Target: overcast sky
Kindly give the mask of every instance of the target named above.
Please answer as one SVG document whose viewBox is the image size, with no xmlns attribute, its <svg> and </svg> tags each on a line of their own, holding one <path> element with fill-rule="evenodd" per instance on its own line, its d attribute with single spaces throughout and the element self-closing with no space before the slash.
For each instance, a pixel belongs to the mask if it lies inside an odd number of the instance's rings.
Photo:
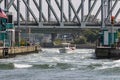
<svg viewBox="0 0 120 80">
<path fill-rule="evenodd" d="M 42 0 L 43 2 L 42 6 L 44 6 L 42 8 L 43 12 L 47 18 L 48 15 L 47 12 L 48 7 L 46 1 L 47 0 Z M 38 15 L 38 11 L 33 2 L 33 0 L 30 0 L 31 9 L 32 9 L 34 13 L 38 18 L 39 13 Z M 51 0 L 52 5 L 54 9 L 58 16 L 60 15 L 60 12 L 55 2 L 55 0 Z M 64 12 L 67 17 L 68 17 L 68 0 L 64 0 Z M 96 5 L 94 9 L 93 10 L 92 15 L 96 15 L 95 14 L 97 11 L 101 3 L 100 1 L 102 0 L 98 0 Z M 81 2 L 81 0 L 72 0 L 72 2 L 76 10 L 77 10 L 77 9 Z M 85 0 L 85 5 L 84 3 L 85 7 L 84 5 L 84 12 L 86 16 L 88 12 L 88 0 Z M 20 2 L 21 8 L 20 6 L 21 10 L 21 13 L 24 14 L 25 14 L 25 6 L 23 2 L 21 1 L 23 0 L 19 0 L 22 2 Z M 114 16 L 120 7 L 120 0 L 117 4 L 117 6 L 114 10 L 112 14 Z M 10 9 L 10 10 L 12 13 L 16 15 L 16 12 L 12 6 Z M 120 15 L 119 13 L 119 18 L 116 19 L 119 20 L 120 20 Z M 4 7 L 2 3 L 1 6 L 2 7 Z M 52 15 L 53 20 L 54 18 L 54 16 Z M 100 15 L 97 17 L 100 18 Z M 36 0 L 37 2 L 40 0 Z M 72 15 L 73 16 L 74 16 L 73 12 Z M 57 0 L 59 1 L 61 0 Z M 80 13 L 79 14 L 80 16 Z M 24 16 L 25 18 L 25 15 Z"/>
</svg>

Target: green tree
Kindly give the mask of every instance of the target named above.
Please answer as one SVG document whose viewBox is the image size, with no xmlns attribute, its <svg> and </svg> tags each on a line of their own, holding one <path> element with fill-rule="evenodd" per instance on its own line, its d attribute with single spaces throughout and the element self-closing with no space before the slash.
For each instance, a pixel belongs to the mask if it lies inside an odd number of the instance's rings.
<svg viewBox="0 0 120 80">
<path fill-rule="evenodd" d="M 120 37 L 120 32 L 118 30 L 117 33 L 119 39 Z"/>
<path fill-rule="evenodd" d="M 54 45 L 61 45 L 62 43 L 63 42 L 59 39 L 57 39 L 54 41 Z"/>
<path fill-rule="evenodd" d="M 99 30 L 86 29 L 83 33 L 86 38 L 87 38 L 87 42 L 89 42 L 94 43 L 96 40 L 99 34 L 98 35 L 99 31 Z"/>
<path fill-rule="evenodd" d="M 86 38 L 83 36 L 79 37 L 81 38 L 76 38 L 74 42 L 76 44 L 85 44 L 86 42 Z"/>
</svg>

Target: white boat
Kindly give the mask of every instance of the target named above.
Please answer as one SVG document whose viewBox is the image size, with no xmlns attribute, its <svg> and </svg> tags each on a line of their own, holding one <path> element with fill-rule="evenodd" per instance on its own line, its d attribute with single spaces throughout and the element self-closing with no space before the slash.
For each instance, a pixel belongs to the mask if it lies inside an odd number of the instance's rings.
<svg viewBox="0 0 120 80">
<path fill-rule="evenodd" d="M 77 46 L 69 43 L 63 43 L 62 46 L 63 44 L 63 48 L 60 48 L 59 51 L 61 53 L 71 53 L 75 51 L 76 47 Z"/>
</svg>

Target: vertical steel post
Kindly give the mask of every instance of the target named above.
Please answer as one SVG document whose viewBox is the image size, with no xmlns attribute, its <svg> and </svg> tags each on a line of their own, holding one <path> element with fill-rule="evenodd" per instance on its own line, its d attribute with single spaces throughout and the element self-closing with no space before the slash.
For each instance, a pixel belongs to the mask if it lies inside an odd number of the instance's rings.
<svg viewBox="0 0 120 80">
<path fill-rule="evenodd" d="M 91 11 L 91 7 L 93 7 L 91 6 L 91 0 L 89 0 L 89 2 L 88 2 L 88 15 L 89 15 L 89 12 Z M 88 18 L 88 20 L 91 20 Z M 88 16 L 88 17 L 90 17 Z M 91 15 L 91 14 L 90 14 Z"/>
<path fill-rule="evenodd" d="M 20 0 L 17 0 L 17 17 L 18 29 L 20 26 Z"/>
<path fill-rule="evenodd" d="M 82 5 L 81 12 L 81 22 L 85 21 L 84 20 L 84 0 L 81 0 Z"/>
<path fill-rule="evenodd" d="M 8 10 L 8 0 L 5 0 L 4 4 L 4 8 L 7 12 Z"/>
<path fill-rule="evenodd" d="M 104 16 L 105 14 L 104 21 L 105 25 L 106 23 L 106 21 L 108 14 L 107 10 L 108 12 L 108 5 L 109 7 L 108 2 L 108 0 L 106 0 L 106 2 L 104 4 Z M 108 24 L 108 19 L 107 22 Z"/>
<path fill-rule="evenodd" d="M 108 9 L 107 13 L 108 15 L 111 9 L 111 5 L 112 7 L 111 2 L 111 0 L 108 0 Z M 110 17 L 108 19 L 110 22 Z M 112 17 L 112 14 L 111 15 Z"/>
<path fill-rule="evenodd" d="M 17 0 L 17 18 L 18 30 L 20 27 L 20 0 Z M 20 30 L 19 32 L 19 41 L 17 42 L 19 42 L 18 46 L 20 46 L 20 40 L 21 42 L 20 35 Z"/>
<path fill-rule="evenodd" d="M 39 0 L 39 22 L 42 22 L 42 0 Z"/>
<path fill-rule="evenodd" d="M 61 0 L 61 22 L 63 22 L 63 0 Z"/>
<path fill-rule="evenodd" d="M 51 15 L 50 5 L 49 7 L 48 5 L 48 21 L 50 21 Z M 51 5 L 51 0 L 49 0 L 49 4 Z"/>
<path fill-rule="evenodd" d="M 91 7 L 91 0 L 89 0 L 88 5 L 88 11 L 90 11 Z"/>
<path fill-rule="evenodd" d="M 104 22 L 105 18 L 105 5 L 104 0 L 101 0 L 101 6 L 102 4 L 101 11 L 101 25 L 102 23 L 101 27 L 104 28 L 105 26 L 105 20 Z"/>
<path fill-rule="evenodd" d="M 69 14 L 69 23 L 71 20 L 71 7 L 69 2 L 68 3 Z"/>
<path fill-rule="evenodd" d="M 28 8 L 26 6 L 26 20 L 29 21 L 30 20 L 30 16 Z M 28 7 L 30 4 L 30 0 L 27 0 Z"/>
<path fill-rule="evenodd" d="M 61 15 L 60 13 L 61 17 L 60 15 L 61 19 L 60 22 L 60 26 L 64 27 L 62 26 L 64 26 L 63 23 L 63 9 L 64 11 L 63 6 L 64 8 L 63 0 L 61 0 Z"/>
</svg>

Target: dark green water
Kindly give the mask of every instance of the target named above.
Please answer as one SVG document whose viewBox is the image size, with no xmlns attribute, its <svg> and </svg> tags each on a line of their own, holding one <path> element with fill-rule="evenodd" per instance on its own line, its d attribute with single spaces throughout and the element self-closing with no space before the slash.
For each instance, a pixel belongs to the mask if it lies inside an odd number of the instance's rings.
<svg viewBox="0 0 120 80">
<path fill-rule="evenodd" d="M 0 59 L 0 80 L 120 80 L 120 60 L 101 59 L 95 59 L 94 54 L 94 50 L 92 49 L 78 49 L 73 53 L 65 54 L 61 54 L 58 52 L 58 48 L 53 48 L 51 49 L 43 49 L 43 51 L 38 54 L 31 54 L 22 56 L 22 55 L 17 56 L 14 58 L 4 59 Z"/>
</svg>

